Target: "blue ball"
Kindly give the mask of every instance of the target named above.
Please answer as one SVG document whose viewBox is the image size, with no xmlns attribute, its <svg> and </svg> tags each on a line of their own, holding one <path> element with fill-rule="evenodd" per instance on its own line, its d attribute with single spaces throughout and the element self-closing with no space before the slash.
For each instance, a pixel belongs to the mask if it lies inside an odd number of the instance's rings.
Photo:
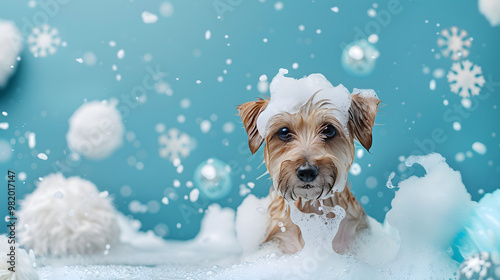
<svg viewBox="0 0 500 280">
<path fill-rule="evenodd" d="M 232 187 L 231 174 L 231 169 L 229 165 L 220 160 L 213 158 L 204 161 L 196 168 L 193 179 L 195 184 L 199 189 L 202 195 L 210 199 L 215 200 L 220 199 L 226 196 L 230 193 Z"/>
<path fill-rule="evenodd" d="M 345 47 L 342 53 L 341 57 L 341 61 L 342 65 L 346 72 L 352 75 L 357 76 L 366 76 L 370 75 L 373 71 L 375 67 L 377 59 L 379 56 L 379 52 L 374 45 L 365 40 L 359 40 L 351 43 Z"/>
<path fill-rule="evenodd" d="M 479 252 L 493 252 L 500 253 L 500 190 L 495 191 L 485 195 L 473 209 L 469 217 L 469 221 L 465 224 L 463 229 L 458 235 L 454 243 L 460 254 L 454 258 L 459 261 Z"/>
</svg>

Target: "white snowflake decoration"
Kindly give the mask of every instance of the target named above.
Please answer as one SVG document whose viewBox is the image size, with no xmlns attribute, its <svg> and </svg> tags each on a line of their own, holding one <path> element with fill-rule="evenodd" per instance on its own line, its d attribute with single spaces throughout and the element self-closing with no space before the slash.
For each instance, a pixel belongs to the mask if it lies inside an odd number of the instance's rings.
<svg viewBox="0 0 500 280">
<path fill-rule="evenodd" d="M 457 60 L 465 58 L 469 55 L 469 48 L 471 47 L 472 41 L 470 37 L 466 37 L 468 36 L 468 32 L 462 29 L 459 33 L 459 28 L 454 26 L 449 29 L 445 29 L 440 32 L 442 37 L 438 38 L 437 43 L 439 47 L 443 47 L 441 52 L 445 57 L 449 57 L 451 52 L 451 60 Z"/>
<path fill-rule="evenodd" d="M 32 33 L 28 37 L 28 43 L 30 46 L 30 50 L 32 54 L 36 57 L 45 57 L 48 55 L 52 55 L 56 52 L 58 47 L 61 43 L 61 39 L 58 35 L 60 34 L 57 29 L 46 24 L 39 27 L 33 28 Z"/>
<path fill-rule="evenodd" d="M 190 152 L 194 149 L 195 145 L 195 141 L 190 136 L 185 133 L 180 132 L 177 128 L 172 128 L 165 133 L 159 136 L 158 140 L 160 145 L 159 154 L 162 158 L 167 158 L 171 161 L 189 156 Z"/>
<path fill-rule="evenodd" d="M 450 83 L 450 88 L 452 92 L 457 94 L 463 98 L 467 98 L 471 96 L 478 95 L 481 89 L 485 82 L 482 72 L 481 67 L 474 64 L 469 60 L 465 60 L 465 61 L 453 63 L 451 69 L 447 75 L 448 82 Z"/>
<path fill-rule="evenodd" d="M 486 251 L 476 255 L 470 258 L 464 263 L 465 265 L 460 269 L 460 273 L 466 277 L 467 279 L 471 279 L 474 274 L 478 274 L 479 278 L 478 280 L 484 279 L 487 274 L 488 270 L 491 266 L 491 263 L 487 261 L 489 259 L 489 255 Z"/>
</svg>

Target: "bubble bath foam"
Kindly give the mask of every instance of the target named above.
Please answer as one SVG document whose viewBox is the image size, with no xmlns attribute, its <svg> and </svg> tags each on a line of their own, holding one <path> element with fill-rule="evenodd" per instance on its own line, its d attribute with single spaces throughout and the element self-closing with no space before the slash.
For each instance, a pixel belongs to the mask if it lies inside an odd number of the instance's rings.
<svg viewBox="0 0 500 280">
<path fill-rule="evenodd" d="M 413 176 L 398 183 L 396 194 L 391 204 L 392 208 L 387 214 L 383 225 L 368 216 L 369 229 L 356 240 L 352 255 L 338 255 L 330 246 L 345 212 L 341 207 L 328 207 L 318 205 L 323 215 L 299 212 L 292 204 L 289 209 L 293 222 L 301 228 L 305 244 L 304 250 L 292 255 L 283 255 L 271 244 L 259 247 L 251 259 L 242 253 L 242 240 L 237 240 L 235 231 L 245 231 L 246 236 L 262 234 L 264 227 L 252 225 L 251 217 L 256 209 L 261 209 L 270 201 L 249 196 L 246 207 L 242 211 L 249 225 L 235 227 L 235 211 L 215 205 L 211 206 L 205 215 L 199 235 L 193 240 L 184 242 L 166 241 L 151 234 L 132 230 L 131 221 L 122 220 L 121 227 L 128 227 L 127 236 L 119 237 L 123 244 L 111 249 L 107 256 L 73 258 L 69 266 L 61 267 L 61 259 L 43 258 L 39 270 L 42 279 L 115 279 L 119 278 L 134 279 L 312 279 L 316 278 L 331 279 L 458 279 L 458 259 L 450 248 L 461 244 L 454 244 L 454 239 L 466 228 L 470 228 L 473 210 L 479 204 L 472 201 L 462 181 L 460 173 L 450 168 L 443 157 L 437 153 L 424 156 L 411 156 L 406 161 L 407 167 L 419 163 L 427 173 L 422 177 Z M 327 218 L 326 213 L 334 213 L 336 218 Z M 258 211 L 261 216 L 266 214 Z"/>
</svg>

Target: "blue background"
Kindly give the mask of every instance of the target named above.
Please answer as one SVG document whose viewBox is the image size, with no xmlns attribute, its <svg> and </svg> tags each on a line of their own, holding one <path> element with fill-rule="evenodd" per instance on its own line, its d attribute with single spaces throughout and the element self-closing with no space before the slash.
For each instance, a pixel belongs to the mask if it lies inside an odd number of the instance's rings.
<svg viewBox="0 0 500 280">
<path fill-rule="evenodd" d="M 401 12 L 368 33 L 378 33 L 380 39 L 376 45 L 380 53 L 374 72 L 367 77 L 351 76 L 340 65 L 342 47 L 355 40 L 357 27 L 362 30 L 377 23 L 377 18 L 368 16 L 367 10 L 373 7 L 373 1 L 283 1 L 283 10 L 276 10 L 274 0 L 210 1 L 179 0 L 170 1 L 175 11 L 168 17 L 161 16 L 159 10 L 162 1 L 60 1 L 41 1 L 33 8 L 25 0 L 0 3 L 0 18 L 14 21 L 27 39 L 32 27 L 26 22 L 46 23 L 59 30 L 59 36 L 68 46 L 59 46 L 55 55 L 35 58 L 25 42 L 16 74 L 0 93 L 0 111 L 8 111 L 8 117 L 0 116 L 0 122 L 9 122 L 11 128 L 0 131 L 0 140 L 14 141 L 11 160 L 0 163 L 2 172 L 12 169 L 27 174 L 26 182 L 18 184 L 18 198 L 32 191 L 38 178 L 57 171 L 55 163 L 66 159 L 68 119 L 84 101 L 100 100 L 127 95 L 148 75 L 147 66 L 164 72 L 163 80 L 171 85 L 173 95 L 169 96 L 150 90 L 146 92 L 147 101 L 130 110 L 124 121 L 126 130 L 135 134 L 134 141 L 124 140 L 124 145 L 108 158 L 100 161 L 83 159 L 63 175 L 87 178 L 112 195 L 119 210 L 140 220 L 144 229 L 154 229 L 159 223 L 168 226 L 167 238 L 188 239 L 196 235 L 202 215 L 197 210 L 213 202 L 236 209 L 243 198 L 239 193 L 239 185 L 256 182 L 252 194 L 266 196 L 272 183 L 266 177 L 256 180 L 265 170 L 261 150 L 252 158 L 246 144 L 246 135 L 235 107 L 262 95 L 257 89 L 258 78 L 264 74 L 271 80 L 281 67 L 290 69 L 290 76 L 298 78 L 313 73 L 322 73 L 335 85 L 341 83 L 348 88 L 374 88 L 383 102 L 374 129 L 372 151 L 355 160 L 363 169 L 358 176 L 349 175 L 352 188 L 358 198 L 363 200 L 367 213 L 382 221 L 395 191 L 384 187 L 389 173 L 396 170 L 396 182 L 414 173 L 421 174 L 420 168 L 398 171 L 399 157 L 417 153 L 440 152 L 452 167 L 461 172 L 465 183 L 474 200 L 498 188 L 500 173 L 498 132 L 500 88 L 494 81 L 500 81 L 500 27 L 492 27 L 478 10 L 477 1 L 400 1 Z M 436 80 L 436 90 L 428 89 L 433 69 L 442 68 L 447 74 L 453 62 L 450 58 L 435 58 L 440 50 L 436 43 L 439 31 L 452 26 L 467 30 L 473 41 L 468 59 L 482 67 L 486 83 L 470 109 L 462 108 L 459 96 L 451 92 L 446 77 Z M 211 157 L 218 158 L 232 166 L 232 190 L 228 197 L 213 201 L 201 198 L 196 204 L 182 198 L 192 190 L 185 186 L 198 164 Z M 167 129 L 176 128 L 196 139 L 197 145 L 188 157 L 181 159 L 184 170 L 180 175 L 169 160 L 158 156 L 158 134 L 154 127 L 163 122 Z M 153 200 L 162 205 L 157 213 L 131 213 L 128 206 L 133 199 L 145 204 Z M 484 156 L 474 152 L 462 162 L 456 161 L 455 154 L 472 150 L 472 144 L 477 141 L 486 145 L 488 151 Z M 18 141 L 28 131 L 36 132 L 36 150 L 30 150 L 27 144 Z M 161 202 L 167 188 L 174 189 L 179 198 L 164 206 Z M 76 62 L 87 52 L 93 52 L 98 62 L 92 66 Z M 143 10 L 159 16 L 157 23 L 145 24 L 141 18 Z M 205 134 L 200 129 L 200 121 L 214 119 L 211 130 Z M 144 163 L 143 171 L 128 164 L 127 159 L 131 156 Z M 435 129 L 441 129 L 445 141 L 430 140 Z M 222 13 L 213 5 L 221 2 L 234 4 Z M 222 128 L 227 121 L 235 124 L 235 132 L 225 133 Z M 377 1 L 377 15 L 387 8 L 387 1 Z M 50 153 L 47 161 L 40 160 L 35 155 L 48 149 Z M 120 191 L 125 184 L 132 188 L 131 196 L 123 196 Z M 377 182 L 376 188 L 368 188 L 365 181 L 372 176 Z M 192 101 L 188 109 L 180 108 L 181 99 Z M 57 3 L 49 13 L 42 8 L 48 3 Z M 458 120 L 463 128 L 457 132 L 451 125 Z M 125 49 L 125 57 L 120 60 L 116 54 L 119 49 Z M 211 39 L 205 40 L 205 30 L 211 30 Z M 177 122 L 178 115 L 185 115 L 185 123 Z M 173 188 L 174 179 L 181 181 L 181 187 Z M 463 110 L 462 114 L 453 111 L 454 105 Z M 152 61 L 145 61 L 144 54 L 152 55 Z M 299 64 L 299 69 L 291 69 L 294 62 Z M 116 74 L 123 76 L 121 82 L 115 79 Z M 108 41 L 116 41 L 116 47 L 111 47 Z M 118 71 L 111 70 L 113 63 L 117 65 Z M 431 74 L 422 72 L 427 65 Z M 338 14 L 330 9 L 338 5 Z M 306 30 L 300 31 L 299 25 L 304 25 Z M 425 143 L 423 150 L 417 143 Z"/>
</svg>

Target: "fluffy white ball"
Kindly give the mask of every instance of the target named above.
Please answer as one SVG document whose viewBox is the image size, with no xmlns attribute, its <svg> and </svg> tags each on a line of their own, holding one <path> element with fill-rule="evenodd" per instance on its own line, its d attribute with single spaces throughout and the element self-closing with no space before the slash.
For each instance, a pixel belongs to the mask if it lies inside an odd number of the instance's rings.
<svg viewBox="0 0 500 280">
<path fill-rule="evenodd" d="M 500 25 L 500 0 L 479 0 L 478 4 L 480 13 L 484 15 L 493 27 L 494 26 Z"/>
<path fill-rule="evenodd" d="M 6 21 L 0 19 L 0 89 L 6 85 L 9 78 L 15 71 L 17 64 L 17 59 L 22 49 L 22 37 L 20 32 L 12 21 Z"/>
<path fill-rule="evenodd" d="M 9 239 L 4 235 L 0 235 L 0 280 L 38 280 L 39 276 L 35 268 L 36 264 L 35 259 L 35 255 L 31 249 L 28 254 L 25 250 L 18 247 L 16 249 L 15 258 L 15 273 L 8 269 L 11 265 L 7 262 L 11 259 L 7 254 L 11 253 L 10 247 L 13 245 L 8 243 Z"/>
<path fill-rule="evenodd" d="M 93 101 L 84 104 L 76 110 L 69 120 L 70 125 L 69 130 L 66 136 L 69 148 L 73 151 L 90 159 L 102 159 L 107 157 L 123 144 L 123 140 L 124 130 L 125 130 L 120 113 L 116 108 L 117 101 L 113 99 L 109 101 Z"/>
<path fill-rule="evenodd" d="M 105 251 L 108 244 L 111 245 L 118 241 L 119 231 L 116 219 L 116 212 L 106 191 L 101 194 L 93 183 L 78 177 L 65 178 L 61 173 L 47 175 L 38 185 L 35 191 L 27 196 L 21 203 L 21 208 L 18 213 L 19 223 L 19 230 L 18 234 L 20 243 L 24 246 L 32 249 L 38 254 L 66 255 L 71 254 L 80 254 L 101 253 Z"/>
</svg>

